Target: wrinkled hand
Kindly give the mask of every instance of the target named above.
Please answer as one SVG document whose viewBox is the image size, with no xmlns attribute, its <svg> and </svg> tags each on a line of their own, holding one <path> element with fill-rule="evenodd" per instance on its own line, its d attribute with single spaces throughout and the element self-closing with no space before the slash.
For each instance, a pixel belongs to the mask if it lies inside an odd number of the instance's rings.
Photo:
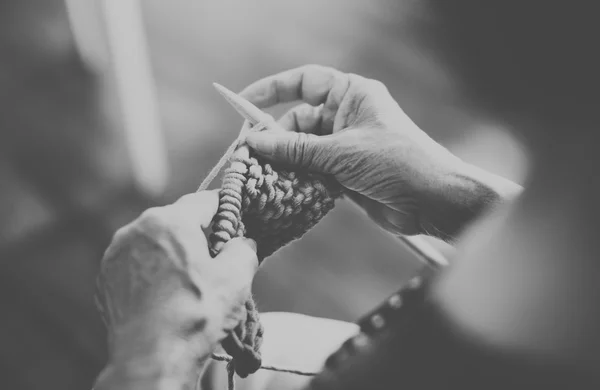
<svg viewBox="0 0 600 390">
<path fill-rule="evenodd" d="M 270 159 L 303 167 L 317 172 L 335 175 L 336 179 L 350 191 L 350 195 L 379 225 L 396 234 L 414 234 L 431 233 L 445 238 L 455 232 L 442 232 L 453 229 L 434 222 L 432 216 L 449 207 L 461 207 L 453 203 L 460 202 L 447 190 L 458 182 L 464 163 L 418 128 L 399 106 L 382 83 L 353 74 L 346 74 L 331 68 L 312 65 L 291 70 L 257 81 L 243 90 L 241 95 L 259 107 L 264 108 L 280 103 L 302 100 L 306 103 L 293 108 L 279 120 L 278 124 L 288 132 L 268 131 L 249 134 L 246 141 L 256 152 Z"/>
<path fill-rule="evenodd" d="M 171 205 L 147 210 L 137 219 L 117 232 L 103 259 L 98 280 L 98 302 L 108 327 L 109 337 L 110 362 L 114 365 L 127 365 L 140 360 L 154 361 L 154 355 L 165 361 L 174 360 L 171 364 L 185 364 L 180 360 L 194 361 L 206 357 L 222 338 L 245 317 L 244 301 L 248 298 L 252 279 L 257 266 L 255 245 L 251 240 L 235 239 L 226 244 L 220 254 L 214 258 L 210 256 L 206 238 L 202 228 L 208 227 L 218 207 L 218 192 L 211 191 L 187 195 Z"/>
</svg>

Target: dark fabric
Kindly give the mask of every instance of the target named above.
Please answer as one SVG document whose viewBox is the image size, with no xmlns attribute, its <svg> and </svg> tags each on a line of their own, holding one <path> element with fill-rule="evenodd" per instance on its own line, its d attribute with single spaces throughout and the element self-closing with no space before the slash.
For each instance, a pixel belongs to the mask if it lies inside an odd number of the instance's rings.
<svg viewBox="0 0 600 390">
<path fill-rule="evenodd" d="M 542 356 L 529 356 L 514 350 L 503 350 L 484 344 L 452 325 L 441 309 L 426 300 L 426 284 L 415 290 L 403 292 L 403 308 L 395 312 L 384 306 L 378 310 L 384 313 L 387 309 L 386 326 L 382 329 L 376 330 L 367 326 L 361 326 L 368 338 L 368 343 L 363 343 L 359 346 L 350 340 L 328 360 L 325 370 L 313 380 L 308 389 L 319 390 L 436 389 L 500 389 L 504 390 L 527 389 L 600 389 L 599 373 L 588 372 L 568 362 L 561 362 Z M 370 323 L 371 314 L 364 319 L 365 325 Z"/>
</svg>

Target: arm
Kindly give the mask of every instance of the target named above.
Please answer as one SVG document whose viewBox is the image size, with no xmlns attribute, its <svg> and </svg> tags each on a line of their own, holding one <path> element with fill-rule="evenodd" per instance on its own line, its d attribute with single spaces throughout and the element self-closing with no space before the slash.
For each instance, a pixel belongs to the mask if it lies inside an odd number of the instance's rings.
<svg viewBox="0 0 600 390">
<path fill-rule="evenodd" d="M 345 194 L 358 205 L 382 228 L 395 235 L 407 236 L 427 234 L 449 241 L 454 239 L 469 223 L 496 204 L 509 200 L 520 192 L 520 186 L 465 163 L 431 138 L 408 117 L 382 83 L 353 74 L 347 74 L 331 68 L 310 65 L 290 70 L 267 77 L 252 84 L 240 94 L 261 108 L 298 100 L 307 102 L 293 108 L 268 130 L 249 134 L 245 140 L 255 152 L 268 159 L 311 171 L 332 175 L 346 189 Z"/>
<path fill-rule="evenodd" d="M 182 300 L 172 303 L 179 306 L 184 315 L 180 316 L 173 312 L 169 313 L 178 328 L 189 328 L 174 336 L 167 331 L 169 324 L 161 324 L 151 331 L 137 324 L 120 329 L 114 339 L 119 339 L 118 345 L 112 341 L 109 362 L 98 378 L 95 390 L 142 390 L 182 390 L 195 389 L 197 380 L 208 364 L 210 355 L 218 347 L 219 343 L 226 335 L 222 309 L 212 303 L 211 292 L 203 289 L 201 296 L 193 305 L 188 305 Z"/>
</svg>

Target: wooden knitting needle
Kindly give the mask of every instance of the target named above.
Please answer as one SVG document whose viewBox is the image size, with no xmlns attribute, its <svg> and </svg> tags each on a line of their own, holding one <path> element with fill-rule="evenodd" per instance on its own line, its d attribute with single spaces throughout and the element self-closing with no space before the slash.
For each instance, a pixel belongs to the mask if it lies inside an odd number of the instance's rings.
<svg viewBox="0 0 600 390">
<path fill-rule="evenodd" d="M 213 85 L 217 90 L 236 110 L 244 118 L 252 125 L 263 123 L 274 122 L 273 117 L 261 110 L 249 101 L 219 84 L 213 82 Z M 443 268 L 448 265 L 448 260 L 435 248 L 421 237 L 417 236 L 400 236 L 399 238 L 404 244 L 417 258 L 428 266 L 435 269 Z"/>
<path fill-rule="evenodd" d="M 250 122 L 251 125 L 255 125 L 261 122 L 274 121 L 273 117 L 258 108 L 253 104 L 244 98 L 217 83 L 213 83 L 213 85 L 217 90 L 236 110 L 240 115 Z"/>
</svg>

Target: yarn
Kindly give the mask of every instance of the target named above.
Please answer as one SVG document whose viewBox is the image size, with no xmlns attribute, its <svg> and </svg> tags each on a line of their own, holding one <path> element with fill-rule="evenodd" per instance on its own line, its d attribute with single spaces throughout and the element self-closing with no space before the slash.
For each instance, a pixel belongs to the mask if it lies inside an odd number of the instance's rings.
<svg viewBox="0 0 600 390">
<path fill-rule="evenodd" d="M 228 381 L 228 390 L 235 390 L 235 369 L 232 362 L 233 358 L 227 355 L 214 353 L 211 355 L 211 359 L 222 362 L 227 362 L 226 368 Z M 307 371 L 279 366 L 261 364 L 259 369 L 303 376 L 315 376 L 319 374 L 319 372 L 311 371 Z M 201 390 L 201 385 L 202 375 L 203 374 L 199 373 L 196 382 L 195 390 Z"/>
<path fill-rule="evenodd" d="M 266 365 L 262 364 L 260 369 L 278 372 L 288 373 L 303 376 L 314 376 L 318 375 L 318 372 L 311 371 L 307 371 L 291 368 L 282 367 L 280 366 Z M 226 355 L 220 354 L 216 354 L 212 353 L 211 358 L 216 361 L 230 362 L 232 361 L 232 357 Z"/>
<path fill-rule="evenodd" d="M 228 160 L 232 162 L 225 171 L 220 192 L 219 208 L 213 222 L 210 238 L 210 249 L 213 256 L 219 253 L 225 243 L 236 237 L 245 237 L 253 239 L 257 244 L 257 254 L 259 263 L 279 249 L 302 236 L 322 219 L 334 206 L 334 202 L 342 193 L 342 188 L 333 177 L 305 171 L 294 171 L 285 166 L 269 162 L 255 155 L 242 141 L 248 131 L 259 131 L 267 127 L 264 123 L 252 126 L 246 121 L 240 135 L 200 187 L 203 190 Z M 222 343 L 223 348 L 232 358 L 228 369 L 243 378 L 261 368 L 262 362 L 260 352 L 263 330 L 253 298 L 249 297 L 246 303 L 247 316 Z"/>
<path fill-rule="evenodd" d="M 225 172 L 220 197 L 219 209 L 214 219 L 213 232 L 210 238 L 212 247 L 215 252 L 219 252 L 224 243 L 235 237 L 246 237 L 257 241 L 259 262 L 292 241 L 301 237 L 325 216 L 333 208 L 335 198 L 341 194 L 335 181 L 324 176 L 305 172 L 290 171 L 259 158 L 250 156 L 243 150 L 233 156 L 231 165 Z"/>
</svg>

